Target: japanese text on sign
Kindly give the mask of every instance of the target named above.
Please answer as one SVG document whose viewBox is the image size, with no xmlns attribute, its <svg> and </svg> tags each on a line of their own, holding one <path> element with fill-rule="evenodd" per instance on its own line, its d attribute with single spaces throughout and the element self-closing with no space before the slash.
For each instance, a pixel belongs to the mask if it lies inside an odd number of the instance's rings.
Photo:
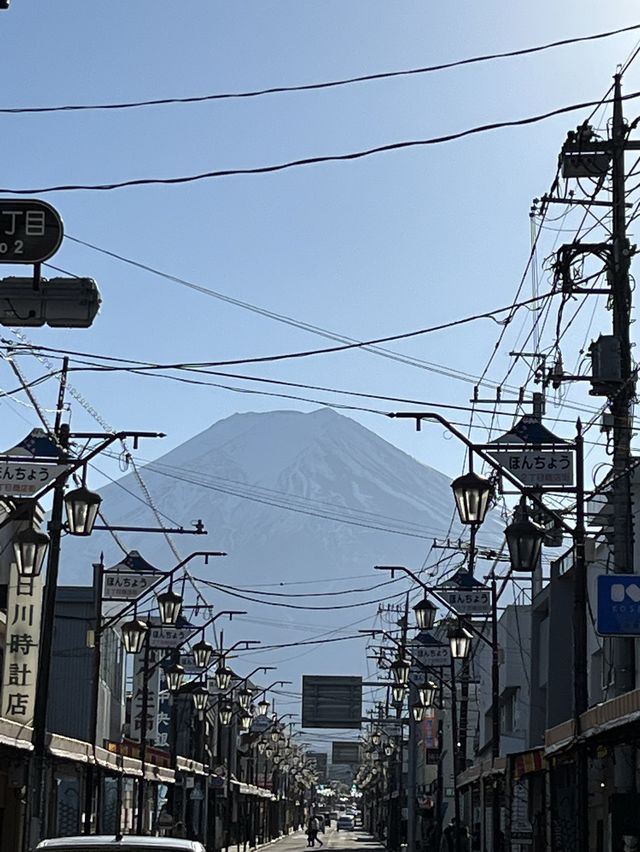
<svg viewBox="0 0 640 852">
<path fill-rule="evenodd" d="M 503 467 L 525 485 L 535 486 L 572 485 L 574 477 L 573 472 L 573 451 L 557 451 L 524 449 L 515 451 L 503 451 L 490 453 Z"/>
<path fill-rule="evenodd" d="M 2 705 L 0 715 L 24 725 L 32 726 L 35 701 L 36 675 L 38 665 L 40 625 L 42 602 L 42 576 L 25 578 L 19 575 L 16 567 L 13 563 L 10 568 L 10 578 L 7 602 L 7 623 L 1 699 Z"/>
<path fill-rule="evenodd" d="M 44 488 L 65 470 L 67 466 L 61 465 L 37 464 L 4 461 L 0 460 L 0 495 L 7 496 L 30 496 L 34 495 Z"/>
<path fill-rule="evenodd" d="M 136 600 L 145 593 L 154 578 L 142 573 L 123 571 L 108 571 L 104 573 L 103 582 L 103 600 Z"/>
<path fill-rule="evenodd" d="M 61 243 L 63 235 L 62 221 L 56 210 L 47 203 L 39 200 L 24 200 L 0 199 L 0 263 L 38 263 L 48 259 L 56 252 Z"/>
<path fill-rule="evenodd" d="M 485 614 L 491 611 L 491 599 L 489 590 L 477 589 L 471 590 L 444 590 L 440 592 L 442 596 L 458 613 L 465 614 Z"/>
</svg>

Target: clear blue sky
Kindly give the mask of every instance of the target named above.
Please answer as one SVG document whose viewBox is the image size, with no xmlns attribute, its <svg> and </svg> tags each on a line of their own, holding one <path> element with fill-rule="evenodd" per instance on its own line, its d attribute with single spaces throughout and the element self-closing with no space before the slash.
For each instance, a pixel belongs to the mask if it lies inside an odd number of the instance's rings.
<svg viewBox="0 0 640 852">
<path fill-rule="evenodd" d="M 398 333 L 511 303 L 530 248 L 530 201 L 548 188 L 565 134 L 587 115 L 576 113 L 527 127 L 502 130 L 438 146 L 383 154 L 356 162 L 319 165 L 266 176 L 230 177 L 183 186 L 50 194 L 45 196 L 63 215 L 66 233 L 232 296 L 359 339 Z M 202 94 L 310 82 L 449 61 L 483 53 L 519 48 L 634 24 L 637 4 L 541 0 L 537 4 L 464 0 L 454 4 L 380 0 L 159 1 L 111 2 L 13 0 L 11 10 L 0 14 L 0 38 L 4 72 L 0 107 L 131 100 Z M 636 47 L 638 32 L 601 41 L 465 68 L 322 91 L 123 111 L 1 116 L 2 186 L 10 188 L 188 174 L 213 169 L 254 166 L 443 134 L 492 121 L 519 118 L 604 95 L 615 69 Z M 105 304 L 92 330 L 85 331 L 27 330 L 33 342 L 160 362 L 220 360 L 329 345 L 318 337 L 209 298 L 66 241 L 53 263 L 98 281 Z M 166 441 L 142 449 L 146 458 L 159 454 L 234 411 L 313 406 L 146 378 L 74 375 L 73 383 L 116 428 L 158 429 L 169 433 Z M 466 404 L 472 386 L 361 351 L 243 369 L 248 374 L 388 395 Z M 478 374 L 490 355 L 501 328 L 487 320 L 457 331 L 428 335 L 394 347 L 399 352 Z M 453 475 L 463 463 L 459 446 L 431 427 L 417 437 L 410 426 L 365 414 L 353 416 L 419 458 Z M 1 405 L 4 445 L 9 447 L 35 418 L 27 407 L 5 402 Z M 511 327 L 489 375 L 499 381 L 509 365 L 507 354 L 531 316 L 524 314 Z M 640 90 L 639 60 L 626 75 L 625 92 Z M 92 429 L 96 424 L 75 404 L 73 426 Z M 49 408 L 55 400 L 55 387 L 49 382 L 38 393 Z M 609 328 L 609 316 L 599 307 L 593 332 Z M 0 381 L 5 389 L 16 381 L 2 364 Z M 37 364 L 22 359 L 29 377 L 41 374 Z M 543 256 L 562 234 L 547 233 Z M 572 362 L 585 328 L 567 354 Z"/>
</svg>

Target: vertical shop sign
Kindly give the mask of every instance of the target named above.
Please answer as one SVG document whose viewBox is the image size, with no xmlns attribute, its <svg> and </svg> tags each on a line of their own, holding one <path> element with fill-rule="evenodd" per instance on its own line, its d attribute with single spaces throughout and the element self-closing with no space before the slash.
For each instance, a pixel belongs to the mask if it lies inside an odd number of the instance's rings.
<svg viewBox="0 0 640 852">
<path fill-rule="evenodd" d="M 39 654 L 40 629 L 43 593 L 43 584 L 42 577 L 23 577 L 19 575 L 16 564 L 12 563 L 10 567 L 10 579 L 8 587 L 6 641 L 3 670 L 1 700 L 2 704 L 0 715 L 23 725 L 32 726 L 34 713 L 36 682 Z"/>
</svg>

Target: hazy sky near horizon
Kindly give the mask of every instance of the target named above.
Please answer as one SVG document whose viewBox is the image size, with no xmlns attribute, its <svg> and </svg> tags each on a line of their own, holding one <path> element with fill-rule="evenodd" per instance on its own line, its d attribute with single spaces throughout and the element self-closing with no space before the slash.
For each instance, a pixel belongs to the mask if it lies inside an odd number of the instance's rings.
<svg viewBox="0 0 640 852">
<path fill-rule="evenodd" d="M 589 115 L 583 110 L 531 125 L 497 130 L 438 145 L 388 152 L 355 161 L 311 165 L 273 174 L 224 177 L 182 185 L 40 194 L 60 210 L 67 234 L 224 295 L 359 340 L 407 332 L 511 304 L 531 246 L 530 203 L 549 188 L 565 133 Z M 0 108 L 125 101 L 244 91 L 418 67 L 615 29 L 637 23 L 633 0 L 523 4 L 498 0 L 437 4 L 407 0 L 281 0 L 92 2 L 17 0 L 0 17 L 0 39 L 5 71 Z M 3 167 L 0 185 L 6 189 L 185 175 L 217 169 L 251 167 L 432 137 L 496 121 L 516 119 L 603 97 L 617 68 L 637 46 L 640 30 L 605 39 L 449 70 L 312 91 L 121 110 L 2 115 Z M 103 308 L 91 330 L 26 329 L 26 337 L 37 344 L 161 363 L 230 360 L 330 346 L 331 340 L 222 301 L 66 240 L 52 263 L 71 273 L 95 278 L 102 292 Z M 492 353 L 502 326 L 487 320 L 389 345 L 393 351 L 434 364 L 437 371 L 358 351 L 313 356 L 299 360 L 227 368 L 231 373 L 422 401 L 467 406 L 473 384 L 437 372 L 439 365 L 479 376 Z M 168 438 L 143 445 L 141 456 L 152 459 L 232 412 L 292 407 L 307 410 L 336 401 L 387 411 L 414 406 L 214 377 L 209 380 L 237 388 L 304 396 L 306 402 L 134 375 L 73 373 L 72 384 L 113 427 L 162 430 Z M 412 455 L 452 475 L 461 470 L 461 447 L 433 426 L 416 435 L 411 425 L 352 410 L 351 415 Z M 508 352 L 526 341 L 533 315 L 522 309 L 512 323 L 487 375 L 499 383 L 509 367 Z M 37 419 L 25 399 L 2 402 L 3 444 L 9 448 Z M 590 324 L 567 336 L 566 360 L 572 363 L 585 339 L 609 328 L 610 319 L 600 302 Z M 550 225 L 541 242 L 540 262 L 578 221 L 570 218 Z M 71 421 L 75 428 L 96 428 L 96 422 L 75 402 Z M 624 92 L 640 90 L 639 59 L 625 75 Z M 55 382 L 39 386 L 37 396 L 49 410 L 55 403 Z M 42 374 L 43 367 L 27 356 L 19 360 L 30 379 Z M 16 380 L 5 363 L 0 366 L 0 387 L 13 388 Z M 564 410 L 558 431 L 568 435 L 577 412 Z M 474 437 L 486 437 L 489 417 L 480 414 Z M 521 362 L 508 379 L 516 387 L 528 370 Z M 603 131 L 609 112 L 600 109 L 595 121 Z M 469 413 L 449 411 L 454 420 L 468 423 Z M 540 289 L 548 288 L 549 274 L 540 269 Z M 4 274 L 24 274 L 24 269 L 6 266 Z M 626 107 L 634 119 L 635 100 Z"/>
</svg>

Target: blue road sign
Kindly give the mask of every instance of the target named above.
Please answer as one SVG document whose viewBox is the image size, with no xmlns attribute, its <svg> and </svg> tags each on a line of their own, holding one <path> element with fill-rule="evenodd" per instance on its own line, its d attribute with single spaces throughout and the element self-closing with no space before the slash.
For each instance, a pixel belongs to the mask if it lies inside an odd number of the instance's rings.
<svg viewBox="0 0 640 852">
<path fill-rule="evenodd" d="M 597 615 L 596 630 L 599 635 L 608 636 L 640 636 L 640 576 L 636 575 L 606 574 L 597 577 Z"/>
</svg>

